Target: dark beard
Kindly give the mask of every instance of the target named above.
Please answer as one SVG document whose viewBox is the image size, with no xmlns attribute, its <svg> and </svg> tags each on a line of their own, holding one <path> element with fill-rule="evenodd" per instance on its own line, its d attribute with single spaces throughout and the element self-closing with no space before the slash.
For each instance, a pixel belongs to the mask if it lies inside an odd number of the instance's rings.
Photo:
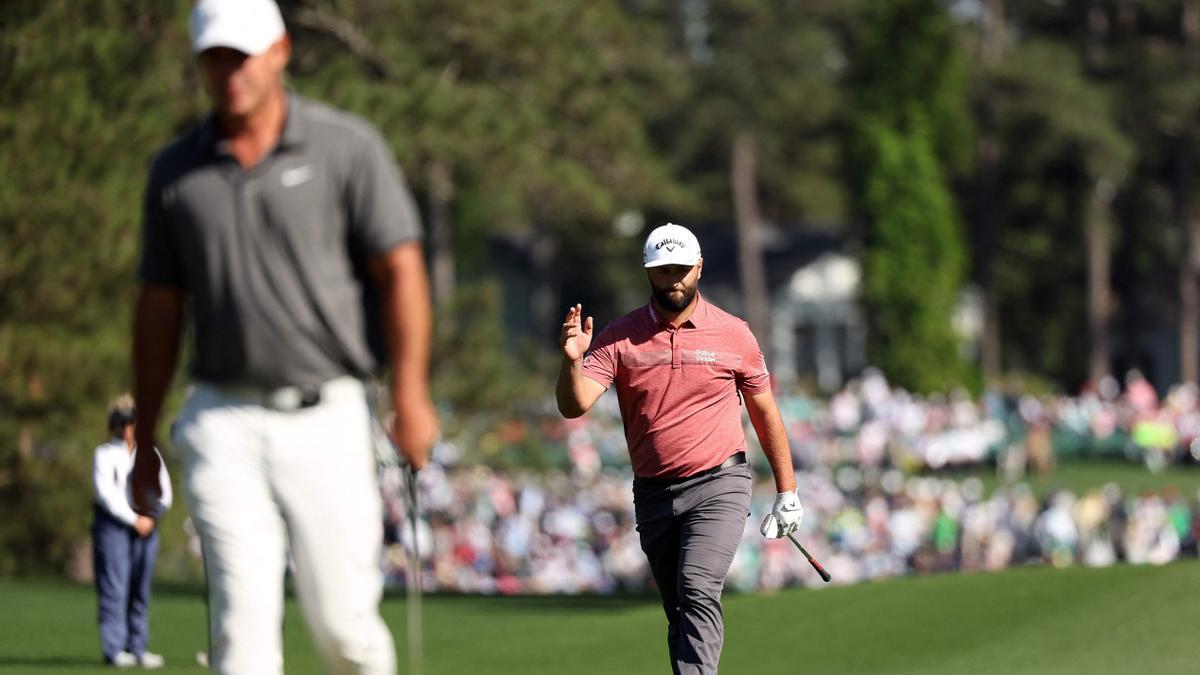
<svg viewBox="0 0 1200 675">
<path fill-rule="evenodd" d="M 687 308 L 692 302 L 696 295 L 697 289 L 693 287 L 689 289 L 684 289 L 682 295 L 678 301 L 672 299 L 671 294 L 671 289 L 663 290 L 653 289 L 653 297 L 662 308 L 675 313 L 681 312 Z"/>
</svg>

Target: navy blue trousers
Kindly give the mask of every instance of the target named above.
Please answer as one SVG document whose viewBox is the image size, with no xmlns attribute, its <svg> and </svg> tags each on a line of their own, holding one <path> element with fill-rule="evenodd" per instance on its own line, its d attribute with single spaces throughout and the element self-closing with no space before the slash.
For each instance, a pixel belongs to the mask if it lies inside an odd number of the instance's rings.
<svg viewBox="0 0 1200 675">
<path fill-rule="evenodd" d="M 95 505 L 92 532 L 94 551 L 94 573 L 98 602 L 98 623 L 103 655 L 110 662 L 116 654 L 126 651 L 140 657 L 146 650 L 149 638 L 149 605 L 151 594 L 151 582 L 159 545 L 157 528 L 149 537 L 142 538 L 129 526 L 116 519 L 101 507 Z"/>
</svg>

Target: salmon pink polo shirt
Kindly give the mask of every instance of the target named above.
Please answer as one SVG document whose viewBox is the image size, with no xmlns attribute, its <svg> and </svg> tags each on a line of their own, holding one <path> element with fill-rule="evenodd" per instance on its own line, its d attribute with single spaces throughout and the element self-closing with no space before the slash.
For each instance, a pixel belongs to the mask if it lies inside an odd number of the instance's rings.
<svg viewBox="0 0 1200 675">
<path fill-rule="evenodd" d="M 692 316 L 677 329 L 647 304 L 609 324 L 597 337 L 583 362 L 583 374 L 608 389 L 615 381 L 628 447 L 635 475 L 647 478 L 685 477 L 716 466 L 746 447 L 738 394 L 751 396 L 770 391 L 769 375 L 759 345 L 745 322 L 698 297 Z"/>
</svg>

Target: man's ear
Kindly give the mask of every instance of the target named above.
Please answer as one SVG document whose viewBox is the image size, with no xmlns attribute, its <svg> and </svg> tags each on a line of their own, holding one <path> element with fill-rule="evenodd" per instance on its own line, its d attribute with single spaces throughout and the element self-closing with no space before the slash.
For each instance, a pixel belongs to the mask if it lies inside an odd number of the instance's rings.
<svg viewBox="0 0 1200 675">
<path fill-rule="evenodd" d="M 272 65 L 281 73 L 286 70 L 292 54 L 292 44 L 289 33 L 284 33 L 284 35 L 272 45 L 269 49 L 271 53 Z"/>
</svg>

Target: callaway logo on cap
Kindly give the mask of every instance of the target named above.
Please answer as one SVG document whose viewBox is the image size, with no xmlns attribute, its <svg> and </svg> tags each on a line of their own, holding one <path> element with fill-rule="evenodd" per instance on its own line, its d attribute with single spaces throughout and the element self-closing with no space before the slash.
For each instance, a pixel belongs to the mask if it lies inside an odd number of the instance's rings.
<svg viewBox="0 0 1200 675">
<path fill-rule="evenodd" d="M 659 227 L 652 231 L 645 242 L 643 260 L 645 268 L 667 265 L 678 265 L 693 266 L 701 259 L 701 252 L 699 242 L 690 230 L 679 225 L 669 223 Z"/>
</svg>

